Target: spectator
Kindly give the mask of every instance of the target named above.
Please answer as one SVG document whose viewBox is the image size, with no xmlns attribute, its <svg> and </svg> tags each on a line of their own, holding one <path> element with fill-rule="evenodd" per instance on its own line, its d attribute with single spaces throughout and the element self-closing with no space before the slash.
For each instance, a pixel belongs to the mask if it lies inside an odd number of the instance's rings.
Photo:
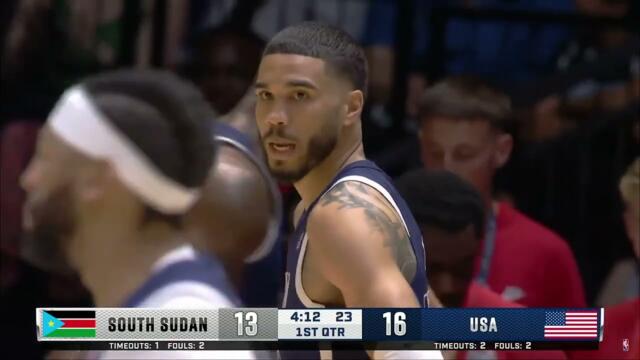
<svg viewBox="0 0 640 360">
<path fill-rule="evenodd" d="M 565 241 L 553 232 L 503 202 L 494 201 L 492 192 L 495 173 L 508 161 L 513 145 L 513 138 L 507 131 L 510 115 L 510 101 L 507 96 L 476 79 L 465 77 L 454 77 L 439 83 L 426 91 L 421 100 L 419 137 L 421 145 L 421 154 L 425 167 L 429 169 L 445 169 L 455 173 L 473 184 L 482 196 L 487 214 L 486 229 L 480 252 L 476 259 L 475 277 L 478 282 L 486 284 L 505 299 L 534 307 L 580 307 L 585 305 L 583 285 L 572 253 Z"/>
<path fill-rule="evenodd" d="M 473 186 L 452 173 L 444 171 L 428 172 L 422 169 L 418 169 L 404 175 L 397 181 L 398 189 L 404 196 L 420 228 L 425 239 L 427 259 L 427 273 L 431 288 L 444 307 L 485 307 L 489 308 L 522 307 L 522 305 L 502 299 L 500 295 L 473 280 L 474 259 L 484 234 L 485 211 L 483 199 Z M 528 359 L 534 357 L 538 359 L 565 358 L 564 354 L 558 351 L 528 352 L 500 352 L 488 351 L 483 353 L 482 358 L 513 359 Z M 467 358 L 468 353 L 459 352 L 457 358 Z M 477 357 L 478 351 L 472 354 Z"/>
<path fill-rule="evenodd" d="M 640 297 L 636 296 L 635 298 L 605 309 L 604 338 L 597 351 L 575 351 L 570 354 L 572 359 L 640 359 Z M 637 158 L 631 165 L 620 181 L 619 187 L 625 204 L 624 220 L 628 237 L 631 243 L 636 262 L 640 257 L 640 158 Z M 627 345 L 626 350 L 623 342 L 627 338 Z"/>
<path fill-rule="evenodd" d="M 0 83 L 4 101 L 0 109 L 0 121 L 6 121 L 8 117 L 44 118 L 64 89 L 79 78 L 102 69 L 116 65 L 119 58 L 120 39 L 123 25 L 120 19 L 123 6 L 123 0 L 116 0 L 103 3 L 69 0 L 54 1 L 50 0 L 16 1 L 10 15 L 6 17 L 10 20 L 8 24 L 3 24 L 2 42 L 0 76 L 4 80 Z"/>
<path fill-rule="evenodd" d="M 420 95 L 429 82 L 433 80 L 433 71 L 455 74 L 470 73 L 508 81 L 531 80 L 548 70 L 548 64 L 568 34 L 566 27 L 550 24 L 529 24 L 485 19 L 473 20 L 453 17 L 448 19 L 444 29 L 444 54 L 435 53 L 430 42 L 430 33 L 435 30 L 431 19 L 433 15 L 442 12 L 442 8 L 478 10 L 495 9 L 507 11 L 539 11 L 553 13 L 567 13 L 573 11 L 572 0 L 515 0 L 511 1 L 491 0 L 444 0 L 421 1 L 411 1 L 413 37 L 407 82 L 406 114 L 415 119 Z M 401 17 L 396 3 L 389 0 L 373 0 L 370 7 L 364 41 L 367 47 L 371 72 L 371 100 L 376 104 L 383 104 L 391 96 L 395 74 L 387 69 L 393 69 L 396 61 L 397 23 Z M 444 57 L 444 69 L 434 69 L 427 63 L 438 57 Z"/>
<path fill-rule="evenodd" d="M 640 185 L 640 158 L 636 158 L 620 181 L 620 189 L 625 205 L 624 220 L 628 236 L 631 242 L 634 254 L 636 258 L 640 258 L 640 204 L 638 201 L 640 198 L 640 193 L 639 189 Z"/>
<path fill-rule="evenodd" d="M 233 108 L 240 101 L 252 84 L 259 62 L 264 43 L 258 36 L 251 32 L 228 27 L 222 27 L 209 30 L 200 35 L 195 48 L 190 76 L 197 83 L 216 112 L 220 115 L 229 113 Z"/>
<path fill-rule="evenodd" d="M 571 69 L 592 65 L 594 70 L 586 73 L 562 94 L 554 93 L 537 102 L 533 109 L 531 118 L 523 129 L 523 138 L 532 141 L 538 141 L 554 138 L 592 118 L 592 114 L 601 111 L 612 111 L 621 110 L 640 98 L 638 91 L 640 84 L 640 58 L 636 50 L 640 44 L 638 36 L 623 27 L 601 26 L 584 26 L 577 31 L 575 37 L 564 44 L 552 62 L 558 79 L 571 73 Z M 584 16 L 606 17 L 623 19 L 632 15 L 632 2 L 627 0 L 612 1 L 602 0 L 575 0 L 577 11 Z"/>
<path fill-rule="evenodd" d="M 355 0 L 298 0 L 294 1 L 286 0 L 257 0 L 251 1 L 229 0 L 195 0 L 190 2 L 190 22 L 193 31 L 206 27 L 217 27 L 224 23 L 229 23 L 239 27 L 250 29 L 264 39 L 269 39 L 285 27 L 304 21 L 317 21 L 332 24 L 345 30 L 353 37 L 358 40 L 362 38 L 369 1 Z"/>
</svg>

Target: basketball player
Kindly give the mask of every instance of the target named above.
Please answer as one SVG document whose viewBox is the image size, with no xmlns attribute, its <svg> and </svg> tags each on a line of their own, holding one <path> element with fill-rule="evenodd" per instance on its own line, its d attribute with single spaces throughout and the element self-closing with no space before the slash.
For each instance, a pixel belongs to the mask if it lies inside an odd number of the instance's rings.
<svg viewBox="0 0 640 360">
<path fill-rule="evenodd" d="M 281 30 L 266 46 L 259 68 L 256 81 L 256 118 L 270 169 L 277 178 L 293 183 L 301 198 L 296 212 L 297 228 L 288 246 L 284 308 L 338 307 L 420 307 L 425 305 L 427 283 L 424 271 L 425 255 L 420 231 L 404 202 L 392 185 L 388 177 L 373 163 L 365 159 L 362 144 L 361 116 L 367 83 L 367 64 L 362 50 L 346 32 L 323 24 L 307 22 Z M 442 358 L 440 353 L 417 352 L 413 353 L 381 352 L 374 357 L 407 359 L 414 356 Z M 318 357 L 321 353 L 308 354 L 281 352 L 283 358 L 298 358 L 311 355 Z M 363 351 L 358 354 L 349 353 L 349 357 L 367 356 Z M 340 352 L 333 351 L 334 358 L 340 356 Z"/>
<path fill-rule="evenodd" d="M 124 70 L 91 77 L 66 91 L 52 112 L 39 136 L 35 155 L 20 181 L 27 193 L 25 226 L 36 236 L 27 244 L 29 257 L 39 263 L 59 266 L 77 271 L 99 307 L 215 308 L 235 306 L 236 299 L 220 262 L 196 251 L 186 242 L 181 225 L 182 216 L 195 202 L 211 167 L 215 149 L 210 136 L 211 108 L 195 88 L 172 75 L 162 72 Z M 99 358 L 193 358 L 204 354 L 184 352 L 135 353 L 105 352 Z M 252 352 L 211 352 L 207 358 L 254 357 Z"/>
<path fill-rule="evenodd" d="M 186 220 L 196 247 L 214 254 L 224 262 L 226 269 L 237 288 L 244 290 L 243 303 L 249 306 L 276 306 L 276 291 L 270 289 L 281 275 L 279 267 L 278 249 L 273 247 L 278 238 L 281 221 L 281 200 L 279 191 L 264 163 L 264 155 L 261 148 L 255 121 L 255 97 L 251 90 L 230 113 L 215 124 L 214 139 L 217 149 L 216 164 L 211 170 L 201 197 L 190 212 Z M 254 295 L 258 287 L 265 289 Z M 251 270 L 255 267 L 261 269 L 256 273 Z"/>
<path fill-rule="evenodd" d="M 216 167 L 212 168 L 201 198 L 187 217 L 188 226 L 196 246 L 214 254 L 222 260 L 245 306 L 276 307 L 283 272 L 282 247 L 278 237 L 281 223 L 281 196 L 266 167 L 255 121 L 255 97 L 252 86 L 265 42 L 250 31 L 237 31 L 226 26 L 205 31 L 199 36 L 195 48 L 190 75 L 217 114 L 225 114 L 216 118 L 214 141 L 218 146 Z"/>
</svg>

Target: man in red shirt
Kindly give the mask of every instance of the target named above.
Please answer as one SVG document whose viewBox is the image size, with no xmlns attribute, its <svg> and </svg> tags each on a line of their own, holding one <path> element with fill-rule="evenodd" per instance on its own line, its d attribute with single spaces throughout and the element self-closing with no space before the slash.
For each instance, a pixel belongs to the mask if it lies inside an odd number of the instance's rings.
<svg viewBox="0 0 640 360">
<path fill-rule="evenodd" d="M 428 169 L 446 169 L 469 181 L 481 194 L 486 212 L 485 233 L 476 258 L 474 277 L 477 282 L 487 285 L 505 299 L 533 307 L 585 307 L 583 285 L 572 253 L 565 241 L 548 229 L 524 215 L 505 203 L 494 201 L 492 195 L 494 174 L 508 161 L 513 145 L 513 138 L 506 130 L 510 112 L 510 101 L 507 96 L 475 79 L 463 77 L 456 77 L 445 80 L 426 90 L 421 100 L 419 137 L 423 162 Z"/>
<path fill-rule="evenodd" d="M 484 203 L 480 195 L 471 185 L 454 174 L 446 171 L 429 171 L 418 169 L 402 176 L 397 182 L 397 187 L 405 199 L 422 231 L 426 247 L 426 269 L 430 287 L 444 307 L 480 307 L 485 308 L 522 307 L 522 305 L 505 300 L 497 293 L 473 280 L 475 255 L 478 251 L 484 232 L 485 214 Z M 565 354 L 560 351 L 475 351 L 473 352 L 458 352 L 456 358 L 461 359 L 474 358 L 493 359 L 565 359 Z"/>
<path fill-rule="evenodd" d="M 572 359 L 621 359 L 625 360 L 640 359 L 640 296 L 636 298 L 617 305 L 605 308 L 603 339 L 597 351 L 574 351 L 569 354 Z M 624 220 L 628 237 L 631 243 L 636 259 L 640 259 L 640 201 L 640 158 L 636 158 L 620 181 L 620 190 L 625 205 Z"/>
</svg>

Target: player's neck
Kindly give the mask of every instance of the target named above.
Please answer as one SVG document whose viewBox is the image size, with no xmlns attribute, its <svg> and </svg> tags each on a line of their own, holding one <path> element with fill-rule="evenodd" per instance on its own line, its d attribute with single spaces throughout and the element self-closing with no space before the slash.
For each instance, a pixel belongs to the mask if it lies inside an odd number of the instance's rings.
<svg viewBox="0 0 640 360">
<path fill-rule="evenodd" d="M 173 249 L 184 244 L 184 241 L 176 231 L 166 224 L 158 222 L 146 224 L 138 230 L 122 231 L 114 230 L 100 232 L 96 241 L 113 244 L 114 250 L 100 254 L 93 254 L 90 261 L 84 263 L 80 272 L 84 283 L 89 289 L 92 294 L 96 306 L 103 307 L 121 306 L 151 275 L 152 269 L 157 260 Z"/>
<path fill-rule="evenodd" d="M 317 199 L 340 170 L 353 162 L 365 159 L 362 142 L 358 141 L 357 143 L 345 144 L 339 146 L 324 160 L 317 166 L 313 169 L 303 178 L 294 184 L 295 189 L 301 197 L 304 208 L 308 208 L 311 203 Z"/>
</svg>

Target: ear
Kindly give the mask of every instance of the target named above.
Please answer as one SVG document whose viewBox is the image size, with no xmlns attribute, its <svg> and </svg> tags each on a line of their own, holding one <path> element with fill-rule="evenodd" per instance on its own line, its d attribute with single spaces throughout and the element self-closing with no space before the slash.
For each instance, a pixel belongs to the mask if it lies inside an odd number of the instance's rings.
<svg viewBox="0 0 640 360">
<path fill-rule="evenodd" d="M 509 159 L 513 148 L 513 139 L 512 135 L 505 133 L 501 133 L 497 135 L 496 148 L 494 154 L 494 165 L 496 169 L 503 167 Z"/>
<path fill-rule="evenodd" d="M 99 201 L 105 197 L 108 191 L 107 190 L 111 183 L 115 180 L 116 176 L 113 168 L 106 163 L 101 163 L 99 164 L 91 164 L 78 168 L 78 172 L 75 183 L 78 198 L 83 202 L 91 203 Z"/>
<path fill-rule="evenodd" d="M 354 124 L 360 120 L 364 104 L 364 93 L 360 90 L 353 90 L 348 93 L 348 98 L 346 106 L 346 112 L 345 125 L 349 126 Z"/>
</svg>

